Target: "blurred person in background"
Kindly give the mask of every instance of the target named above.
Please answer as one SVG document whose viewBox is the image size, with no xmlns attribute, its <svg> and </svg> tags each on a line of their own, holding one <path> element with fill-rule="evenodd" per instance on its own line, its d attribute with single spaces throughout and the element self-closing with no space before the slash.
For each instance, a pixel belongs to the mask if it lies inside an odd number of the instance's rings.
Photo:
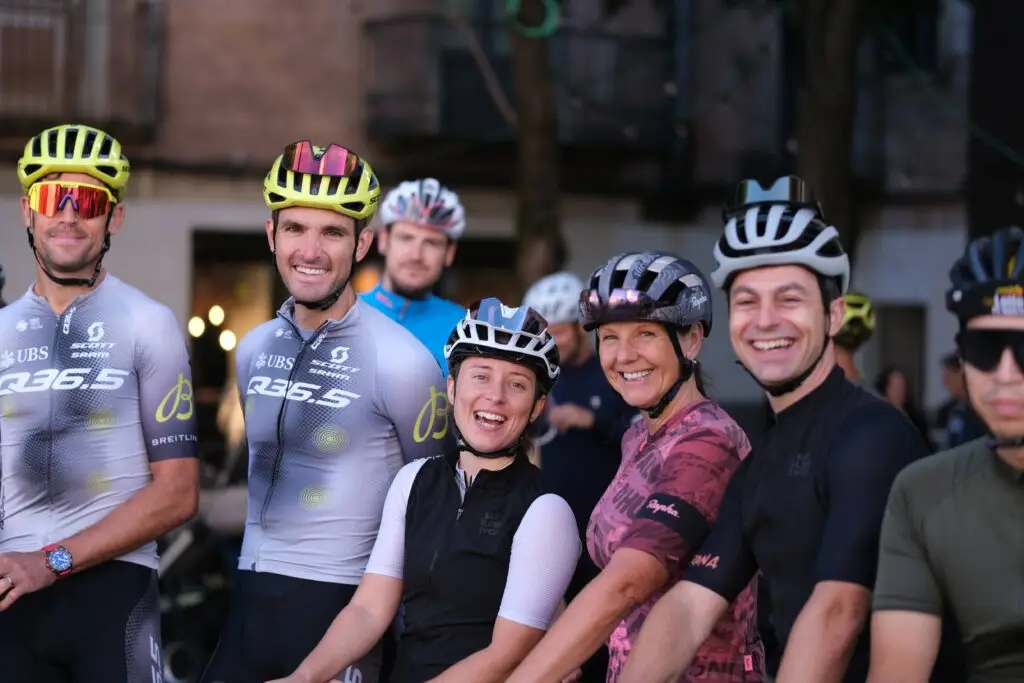
<svg viewBox="0 0 1024 683">
<path fill-rule="evenodd" d="M 187 343 L 173 311 L 107 272 L 102 262 L 125 218 L 124 200 L 131 169 L 118 141 L 101 130 L 81 125 L 62 125 L 45 130 L 28 142 L 16 168 L 22 189 L 21 209 L 37 276 L 31 288 L 0 312 L 0 373 L 4 373 L 0 423 L 0 680 L 31 683 L 148 683 L 162 676 L 161 614 L 157 586 L 157 540 L 195 515 L 199 492 L 196 423 Z"/>
<path fill-rule="evenodd" d="M 2 265 L 0 265 L 0 309 L 7 305 L 3 297 L 3 291 L 6 282 L 4 270 Z"/>
<path fill-rule="evenodd" d="M 858 292 L 848 292 L 844 297 L 845 307 L 841 326 L 834 339 L 837 366 L 842 369 L 850 381 L 863 386 L 863 378 L 855 362 L 855 354 L 872 336 L 876 323 L 876 314 L 871 301 L 867 296 Z"/>
<path fill-rule="evenodd" d="M 969 400 L 989 430 L 988 438 L 974 440 L 908 466 L 895 481 L 886 511 L 872 618 L 871 683 L 918 682 L 949 666 L 938 659 L 943 631 L 953 624 L 962 636 L 970 683 L 1006 683 L 1024 681 L 1024 352 L 1024 232 L 1015 226 L 972 240 L 950 270 L 946 306 L 960 323 L 956 341 L 963 362 Z"/>
<path fill-rule="evenodd" d="M 249 449 L 248 510 L 238 572 L 220 641 L 203 679 L 209 683 L 258 683 L 290 674 L 319 641 L 337 614 L 350 602 L 363 575 L 380 526 L 383 504 L 393 477 L 406 462 L 448 453 L 455 446 L 447 428 L 447 410 L 434 397 L 444 391 L 442 373 L 427 350 L 411 333 L 358 298 L 350 282 L 354 269 L 371 248 L 373 236 L 367 226 L 377 206 L 380 185 L 369 163 L 340 145 L 315 146 L 302 140 L 288 146 L 274 162 L 264 181 L 264 200 L 271 213 L 266 223 L 267 240 L 278 272 L 290 295 L 274 318 L 244 336 L 236 351 L 236 371 Z M 376 683 L 380 675 L 383 642 L 377 644 L 338 676 L 343 679 Z"/>
<path fill-rule="evenodd" d="M 548 490 L 563 497 L 573 510 L 581 539 L 585 538 L 587 526 L 595 507 L 615 476 L 621 461 L 621 440 L 635 412 L 609 384 L 591 343 L 579 322 L 579 301 L 585 285 L 578 277 L 566 271 L 545 276 L 532 285 L 525 295 L 523 305 L 535 310 L 547 320 L 561 357 L 561 374 L 551 393 L 545 410 L 537 422 L 543 432 L 538 440 L 542 475 Z M 600 571 L 587 554 L 581 558 L 565 599 L 570 602 Z M 582 668 L 584 682 L 603 683 L 608 665 L 607 647 L 603 644 Z"/>
<path fill-rule="evenodd" d="M 616 682 L 652 606 L 678 579 L 714 524 L 726 483 L 750 450 L 746 435 L 726 412 L 707 397 L 698 357 L 712 326 L 711 290 L 704 275 L 690 262 L 662 251 L 621 253 L 593 272 L 579 302 L 584 330 L 597 330 L 597 351 L 608 381 L 627 403 L 644 413 L 623 438 L 621 469 L 593 512 L 587 535 L 588 551 L 602 571 L 575 598 L 507 683 L 528 683 L 563 680 L 593 654 L 607 640 L 611 656 L 606 681 Z M 686 675 L 691 679 L 717 683 L 751 683 L 763 680 L 763 653 L 755 623 L 755 582 L 750 582 L 715 625 L 714 633 L 700 649 Z"/>
<path fill-rule="evenodd" d="M 963 365 L 957 351 L 945 356 L 942 360 L 942 375 L 944 385 L 951 396 L 940 408 L 937 413 L 937 429 L 938 443 L 943 444 L 943 449 L 950 449 L 986 435 L 988 430 L 971 405 L 967 392 Z"/>
<path fill-rule="evenodd" d="M 527 307 L 508 307 L 494 297 L 473 305 L 451 333 L 445 352 L 450 372 L 447 387 L 459 449 L 449 457 L 416 460 L 399 471 L 387 495 L 382 523 L 365 575 L 351 603 L 337 616 L 325 637 L 291 677 L 270 683 L 320 683 L 370 649 L 394 618 L 401 603 L 406 609 L 406 626 L 398 646 L 398 661 L 389 683 L 501 683 L 543 635 L 554 616 L 582 550 L 571 509 L 561 497 L 546 491 L 539 471 L 524 458 L 525 430 L 540 414 L 552 385 L 559 377 L 559 352 L 543 318 Z"/>
<path fill-rule="evenodd" d="M 380 283 L 372 290 L 361 295 L 365 301 L 412 332 L 432 353 L 443 372 L 447 373 L 447 365 L 443 359 L 444 346 L 451 330 L 465 314 L 465 307 L 436 296 L 433 291 L 454 259 L 458 242 L 466 228 L 465 211 L 457 194 L 432 177 L 418 180 L 406 181 L 388 193 L 380 209 L 380 218 L 383 225 L 377 236 L 377 249 L 384 257 L 384 271 Z"/>
<path fill-rule="evenodd" d="M 903 412 L 928 442 L 930 447 L 933 448 L 929 426 L 923 411 L 917 406 L 916 401 L 913 397 L 913 389 L 910 385 L 907 375 L 900 368 L 893 366 L 888 366 L 881 371 L 875 380 L 874 388 L 877 393 Z"/>
</svg>

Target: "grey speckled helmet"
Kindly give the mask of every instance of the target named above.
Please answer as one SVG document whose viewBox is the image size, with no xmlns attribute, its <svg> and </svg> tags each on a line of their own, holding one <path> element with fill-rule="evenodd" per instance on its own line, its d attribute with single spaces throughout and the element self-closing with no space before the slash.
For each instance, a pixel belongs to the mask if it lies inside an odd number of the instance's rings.
<svg viewBox="0 0 1024 683">
<path fill-rule="evenodd" d="M 700 323 L 705 337 L 709 336 L 712 326 L 712 305 L 708 280 L 694 264 L 671 253 L 659 251 L 625 252 L 614 257 L 592 273 L 580 298 L 580 311 L 583 328 L 589 331 L 607 322 L 648 320 L 683 327 Z"/>
</svg>

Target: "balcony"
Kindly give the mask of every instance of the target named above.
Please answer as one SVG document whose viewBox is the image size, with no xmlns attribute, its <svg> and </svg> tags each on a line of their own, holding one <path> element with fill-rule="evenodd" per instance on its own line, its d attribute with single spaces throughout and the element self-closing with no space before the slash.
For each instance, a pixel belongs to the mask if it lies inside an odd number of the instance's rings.
<svg viewBox="0 0 1024 683">
<path fill-rule="evenodd" d="M 369 53 L 367 119 L 369 138 L 391 152 L 442 150 L 463 154 L 507 152 L 515 138 L 514 129 L 500 112 L 494 92 L 496 85 L 514 110 L 515 102 L 513 67 L 507 24 L 470 22 L 461 26 L 437 15 L 395 17 L 367 23 L 365 33 Z M 560 146 L 566 166 L 605 165 L 610 161 L 660 157 L 678 145 L 675 116 L 680 100 L 690 95 L 676 86 L 674 51 L 669 39 L 601 33 L 563 28 L 551 39 L 550 50 L 556 88 Z M 494 77 L 489 83 L 481 62 L 489 64 Z"/>
<path fill-rule="evenodd" d="M 164 23 L 160 0 L 0 0 L 0 131 L 0 143 L 6 148 L 47 126 L 71 121 L 97 125 L 128 142 L 145 141 L 153 133 L 157 118 L 162 35 Z"/>
</svg>

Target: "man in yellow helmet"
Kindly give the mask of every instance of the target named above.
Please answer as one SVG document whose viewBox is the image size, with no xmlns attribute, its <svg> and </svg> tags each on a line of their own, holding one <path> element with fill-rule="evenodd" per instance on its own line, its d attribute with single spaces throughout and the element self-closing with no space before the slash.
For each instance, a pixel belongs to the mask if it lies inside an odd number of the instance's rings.
<svg viewBox="0 0 1024 683">
<path fill-rule="evenodd" d="M 260 683 L 290 675 L 319 642 L 336 616 L 354 598 L 380 526 L 385 497 L 393 477 L 406 462 L 449 452 L 454 446 L 442 373 L 432 355 L 413 334 L 356 296 L 350 281 L 355 265 L 369 252 L 374 234 L 367 226 L 377 207 L 381 189 L 369 163 L 338 144 L 322 147 L 303 141 L 289 145 L 274 163 L 264 182 L 264 199 L 271 212 L 265 230 L 277 269 L 291 295 L 273 319 L 251 331 L 236 350 L 237 375 L 249 448 L 248 512 L 232 605 L 217 651 L 203 679 L 209 683 Z M 337 677 L 343 681 L 378 682 L 382 650 L 369 641 L 361 651 L 372 651 Z M 374 605 L 357 613 L 372 621 Z M 369 627 L 352 632 L 368 633 L 380 630 Z"/>
<path fill-rule="evenodd" d="M 834 339 L 836 350 L 836 361 L 838 365 L 852 382 L 860 383 L 862 378 L 854 360 L 854 356 L 858 349 L 871 338 L 876 324 L 876 314 L 871 301 L 866 295 L 851 291 L 844 296 L 845 306 L 845 311 L 841 327 Z"/>
<path fill-rule="evenodd" d="M 29 141 L 17 167 L 24 194 L 20 204 L 37 270 L 36 281 L 22 296 L 0 311 L 0 434 L 0 678 L 6 681 L 101 683 L 112 681 L 148 683 L 162 676 L 156 539 L 195 515 L 198 496 L 197 441 L 188 350 L 173 312 L 107 272 L 101 262 L 124 218 L 123 202 L 131 168 L 117 140 L 103 131 L 83 125 L 62 125 L 44 131 Z"/>
</svg>

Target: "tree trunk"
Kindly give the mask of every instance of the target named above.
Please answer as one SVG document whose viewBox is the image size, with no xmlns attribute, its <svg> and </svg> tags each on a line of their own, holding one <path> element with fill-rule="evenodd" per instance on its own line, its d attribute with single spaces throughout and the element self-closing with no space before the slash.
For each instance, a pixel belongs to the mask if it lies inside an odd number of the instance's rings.
<svg viewBox="0 0 1024 683">
<path fill-rule="evenodd" d="M 516 224 L 518 241 L 517 272 L 520 286 L 524 289 L 540 277 L 562 268 L 566 259 L 566 246 L 560 231 L 558 134 L 554 82 L 550 64 L 548 39 L 523 37 L 513 26 L 510 30 L 514 65 L 518 136 L 517 209 Z M 538 26 L 544 21 L 546 10 L 541 0 L 523 0 L 518 22 L 528 26 Z"/>
<path fill-rule="evenodd" d="M 852 261 L 857 242 L 858 222 L 853 205 L 852 141 L 858 89 L 858 53 L 865 17 L 863 0 L 809 0 L 805 3 L 801 24 L 805 63 L 803 84 L 800 92 L 797 127 L 798 157 L 798 173 L 810 186 L 821 204 L 826 220 L 839 230 L 842 243 Z"/>
</svg>

